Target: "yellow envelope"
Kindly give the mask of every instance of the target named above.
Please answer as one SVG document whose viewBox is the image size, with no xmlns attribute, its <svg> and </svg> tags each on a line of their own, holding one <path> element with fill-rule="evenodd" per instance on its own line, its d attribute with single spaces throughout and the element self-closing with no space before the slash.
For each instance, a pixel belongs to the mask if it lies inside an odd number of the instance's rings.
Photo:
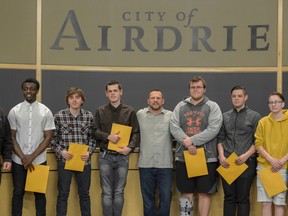
<svg viewBox="0 0 288 216">
<path fill-rule="evenodd" d="M 129 126 L 113 123 L 112 125 L 111 132 L 110 134 L 114 134 L 118 132 L 119 132 L 118 134 L 120 137 L 120 139 L 116 144 L 109 141 L 108 146 L 108 150 L 118 151 L 123 150 L 118 146 L 128 146 L 131 134 L 132 128 L 133 127 Z"/>
<path fill-rule="evenodd" d="M 257 172 L 258 175 L 265 189 L 265 190 L 269 197 L 272 197 L 286 190 L 287 190 L 286 184 L 285 183 L 281 176 L 280 172 L 277 172 L 275 173 L 271 171 L 272 166 L 269 166 Z"/>
<path fill-rule="evenodd" d="M 248 167 L 246 163 L 239 165 L 235 164 L 235 161 L 238 157 L 236 153 L 234 151 L 226 160 L 227 163 L 229 163 L 229 168 L 224 168 L 221 164 L 217 169 L 217 170 L 219 173 L 226 181 L 229 185 L 235 181 Z"/>
<path fill-rule="evenodd" d="M 72 159 L 68 160 L 66 160 L 65 165 L 65 169 L 68 170 L 78 171 L 83 172 L 85 163 L 85 161 L 81 160 L 81 155 L 87 154 L 88 148 L 88 146 L 84 144 L 70 143 L 69 142 L 69 147 L 68 152 L 72 154 L 74 154 L 73 155 Z"/>
<path fill-rule="evenodd" d="M 206 159 L 205 155 L 204 148 L 197 148 L 197 152 L 196 155 L 193 155 L 188 152 L 190 151 L 184 151 L 184 155 L 187 173 L 187 174 L 189 178 L 194 177 L 206 175 L 208 174 L 207 164 L 206 163 Z"/>
<path fill-rule="evenodd" d="M 25 187 L 25 191 L 42 193 L 46 193 L 46 191 L 48 180 L 50 166 L 33 164 L 35 169 L 31 172 L 28 170 L 27 169 L 27 174 Z"/>
</svg>

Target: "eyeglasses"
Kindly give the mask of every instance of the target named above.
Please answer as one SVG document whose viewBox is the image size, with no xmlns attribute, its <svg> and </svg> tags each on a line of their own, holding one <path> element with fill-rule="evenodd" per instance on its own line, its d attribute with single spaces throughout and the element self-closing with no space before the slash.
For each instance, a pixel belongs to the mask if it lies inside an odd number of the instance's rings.
<svg viewBox="0 0 288 216">
<path fill-rule="evenodd" d="M 276 104 L 274 105 L 280 104 L 284 101 L 269 101 L 268 104 L 271 105 Z"/>
<path fill-rule="evenodd" d="M 190 89 L 197 90 L 204 88 L 203 86 L 194 86 L 190 87 Z"/>
</svg>

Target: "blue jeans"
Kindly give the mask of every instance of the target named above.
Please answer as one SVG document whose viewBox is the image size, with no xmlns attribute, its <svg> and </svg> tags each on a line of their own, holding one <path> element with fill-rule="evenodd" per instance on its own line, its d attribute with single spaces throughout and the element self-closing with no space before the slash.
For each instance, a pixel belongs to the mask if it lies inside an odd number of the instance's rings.
<svg viewBox="0 0 288 216">
<path fill-rule="evenodd" d="M 25 187 L 27 172 L 23 165 L 20 165 L 14 162 L 12 162 L 12 174 L 13 184 L 14 190 L 13 188 L 12 207 L 12 216 L 22 216 L 23 203 L 23 199 L 25 191 Z M 46 199 L 45 194 L 41 193 L 34 193 L 35 198 L 36 216 L 45 216 L 46 214 Z M 42 165 L 46 165 L 46 161 L 45 163 L 42 163 Z"/>
<path fill-rule="evenodd" d="M 90 216 L 91 214 L 91 208 L 89 191 L 90 187 L 91 179 L 91 165 L 85 165 L 84 168 L 83 172 L 73 171 L 64 169 L 65 165 L 65 163 L 61 161 L 58 161 L 58 186 L 57 209 L 57 216 L 66 216 L 67 214 L 67 209 L 68 199 L 70 191 L 70 187 L 73 173 L 75 174 L 78 190 L 79 199 L 81 214 L 83 216 Z"/>
<path fill-rule="evenodd" d="M 121 216 L 123 208 L 124 202 L 124 188 L 125 188 L 128 171 L 129 161 L 129 156 L 122 155 L 106 154 L 106 155 L 101 152 L 99 159 L 100 178 L 100 182 L 102 190 L 102 216 Z"/>
<path fill-rule="evenodd" d="M 240 216 L 249 216 L 250 212 L 250 189 L 254 178 L 256 174 L 256 157 L 252 157 L 247 160 L 246 163 L 248 167 L 230 186 L 224 179 L 222 179 L 222 183 L 224 192 L 224 216 L 232 216 L 236 215 L 236 208 L 237 210 L 237 215 Z"/>
<path fill-rule="evenodd" d="M 141 189 L 144 207 L 144 216 L 169 216 L 170 212 L 170 208 L 172 192 L 172 182 L 173 168 L 139 168 L 140 178 Z M 155 204 L 155 191 L 156 187 L 158 190 L 158 198 L 159 202 L 158 207 L 158 212 Z"/>
</svg>

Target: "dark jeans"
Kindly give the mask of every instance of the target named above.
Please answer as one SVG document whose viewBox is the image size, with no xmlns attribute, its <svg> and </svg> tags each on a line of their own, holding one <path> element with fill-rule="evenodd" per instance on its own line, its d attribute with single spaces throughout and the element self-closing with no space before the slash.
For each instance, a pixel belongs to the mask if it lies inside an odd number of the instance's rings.
<svg viewBox="0 0 288 216">
<path fill-rule="evenodd" d="M 70 187 L 73 173 L 75 174 L 77 186 L 78 186 L 78 191 L 79 199 L 81 214 L 83 216 L 90 216 L 91 214 L 91 208 L 89 191 L 90 187 L 91 177 L 91 165 L 85 165 L 84 167 L 84 171 L 82 172 L 67 170 L 64 169 L 66 163 L 58 161 L 58 187 L 57 208 L 57 216 L 66 216 L 67 214 L 67 209 L 68 199 L 70 191 Z"/>
<path fill-rule="evenodd" d="M 236 208 L 237 210 L 237 215 L 240 216 L 249 216 L 250 212 L 250 190 L 254 177 L 256 173 L 256 157 L 252 157 L 254 158 L 250 158 L 245 162 L 248 166 L 248 168 L 230 185 L 223 179 L 222 178 L 222 182 L 224 193 L 224 216 L 232 216 L 236 215 Z"/>
<path fill-rule="evenodd" d="M 27 172 L 23 165 L 20 165 L 14 162 L 12 162 L 12 174 L 13 184 L 14 190 L 13 188 L 12 207 L 12 216 L 22 216 L 23 203 L 23 199 L 25 191 L 25 187 Z M 45 216 L 46 214 L 46 199 L 45 194 L 41 193 L 34 193 L 35 198 L 36 216 Z M 46 161 L 45 163 L 42 163 L 42 165 L 46 165 Z"/>
<path fill-rule="evenodd" d="M 144 206 L 144 216 L 170 216 L 170 208 L 172 192 L 172 182 L 173 168 L 139 168 L 140 178 L 141 189 Z M 159 198 L 158 212 L 155 203 L 155 190 L 157 186 L 158 192 L 158 200 Z"/>
</svg>

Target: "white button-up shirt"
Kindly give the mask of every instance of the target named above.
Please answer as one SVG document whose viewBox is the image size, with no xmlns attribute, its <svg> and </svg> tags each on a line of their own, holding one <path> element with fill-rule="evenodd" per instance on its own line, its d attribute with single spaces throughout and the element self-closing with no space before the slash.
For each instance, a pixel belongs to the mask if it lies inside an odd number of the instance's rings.
<svg viewBox="0 0 288 216">
<path fill-rule="evenodd" d="M 16 139 L 19 146 L 23 153 L 23 154 L 28 155 L 33 153 L 38 147 L 44 138 L 44 132 L 50 130 L 54 130 L 55 128 L 54 120 L 53 115 L 49 108 L 42 104 L 36 101 L 31 104 L 26 101 L 18 104 L 10 110 L 8 117 L 10 124 L 12 130 L 16 130 Z M 40 164 L 46 161 L 46 151 L 44 151 L 32 162 L 35 164 Z M 22 164 L 21 160 L 13 151 L 12 158 L 13 161 L 18 164 Z"/>
</svg>

